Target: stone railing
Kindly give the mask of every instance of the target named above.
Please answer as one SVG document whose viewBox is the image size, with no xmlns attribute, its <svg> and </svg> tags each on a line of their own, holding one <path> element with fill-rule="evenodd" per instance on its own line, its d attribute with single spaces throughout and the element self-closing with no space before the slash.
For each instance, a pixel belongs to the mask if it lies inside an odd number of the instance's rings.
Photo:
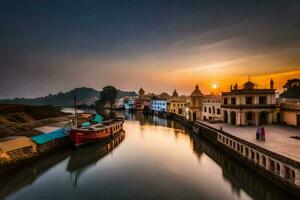
<svg viewBox="0 0 300 200">
<path fill-rule="evenodd" d="M 210 134 L 217 144 L 222 145 L 238 154 L 243 158 L 247 160 L 254 165 L 258 166 L 262 169 L 267 171 L 280 179 L 299 188 L 300 188 L 300 163 L 296 161 L 263 148 L 240 138 L 232 135 L 226 132 L 212 127 L 197 121 L 194 125 L 193 129 L 197 132 L 198 130 L 201 131 L 205 130 L 204 132 L 208 133 L 208 139 Z"/>
</svg>

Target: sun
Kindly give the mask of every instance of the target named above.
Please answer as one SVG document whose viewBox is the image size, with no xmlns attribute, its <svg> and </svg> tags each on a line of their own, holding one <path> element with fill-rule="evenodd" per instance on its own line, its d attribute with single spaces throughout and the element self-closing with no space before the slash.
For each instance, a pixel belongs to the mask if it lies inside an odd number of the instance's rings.
<svg viewBox="0 0 300 200">
<path fill-rule="evenodd" d="M 219 88 L 218 87 L 218 85 L 216 84 L 212 84 L 212 88 L 215 89 Z"/>
</svg>

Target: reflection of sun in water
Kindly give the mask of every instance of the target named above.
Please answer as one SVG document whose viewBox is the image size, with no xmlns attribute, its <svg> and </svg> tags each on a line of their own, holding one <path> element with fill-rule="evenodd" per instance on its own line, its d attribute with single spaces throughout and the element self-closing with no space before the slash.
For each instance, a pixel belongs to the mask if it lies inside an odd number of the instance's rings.
<svg viewBox="0 0 300 200">
<path fill-rule="evenodd" d="M 218 85 L 216 84 L 212 84 L 212 88 L 215 89 L 217 89 Z"/>
</svg>

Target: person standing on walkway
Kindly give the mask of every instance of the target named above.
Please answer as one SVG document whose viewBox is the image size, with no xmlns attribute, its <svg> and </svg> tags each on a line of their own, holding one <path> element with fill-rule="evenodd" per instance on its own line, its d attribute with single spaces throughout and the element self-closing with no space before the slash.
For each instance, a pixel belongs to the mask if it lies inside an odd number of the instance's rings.
<svg viewBox="0 0 300 200">
<path fill-rule="evenodd" d="M 261 125 L 257 126 L 256 131 L 256 140 L 259 140 L 260 138 L 260 133 L 261 129 L 260 126 Z"/>
<path fill-rule="evenodd" d="M 263 126 L 263 124 L 261 128 L 260 139 L 261 141 L 265 141 L 265 130 Z"/>
</svg>

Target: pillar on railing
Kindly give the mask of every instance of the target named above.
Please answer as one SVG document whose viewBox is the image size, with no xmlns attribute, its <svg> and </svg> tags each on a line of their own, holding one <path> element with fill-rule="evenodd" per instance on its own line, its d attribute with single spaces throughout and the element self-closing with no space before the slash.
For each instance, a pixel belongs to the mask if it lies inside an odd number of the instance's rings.
<svg viewBox="0 0 300 200">
<path fill-rule="evenodd" d="M 297 169 L 295 172 L 295 183 L 299 188 L 300 186 L 300 169 Z"/>
<path fill-rule="evenodd" d="M 280 177 L 285 178 L 285 168 L 284 164 L 280 163 Z"/>
</svg>

